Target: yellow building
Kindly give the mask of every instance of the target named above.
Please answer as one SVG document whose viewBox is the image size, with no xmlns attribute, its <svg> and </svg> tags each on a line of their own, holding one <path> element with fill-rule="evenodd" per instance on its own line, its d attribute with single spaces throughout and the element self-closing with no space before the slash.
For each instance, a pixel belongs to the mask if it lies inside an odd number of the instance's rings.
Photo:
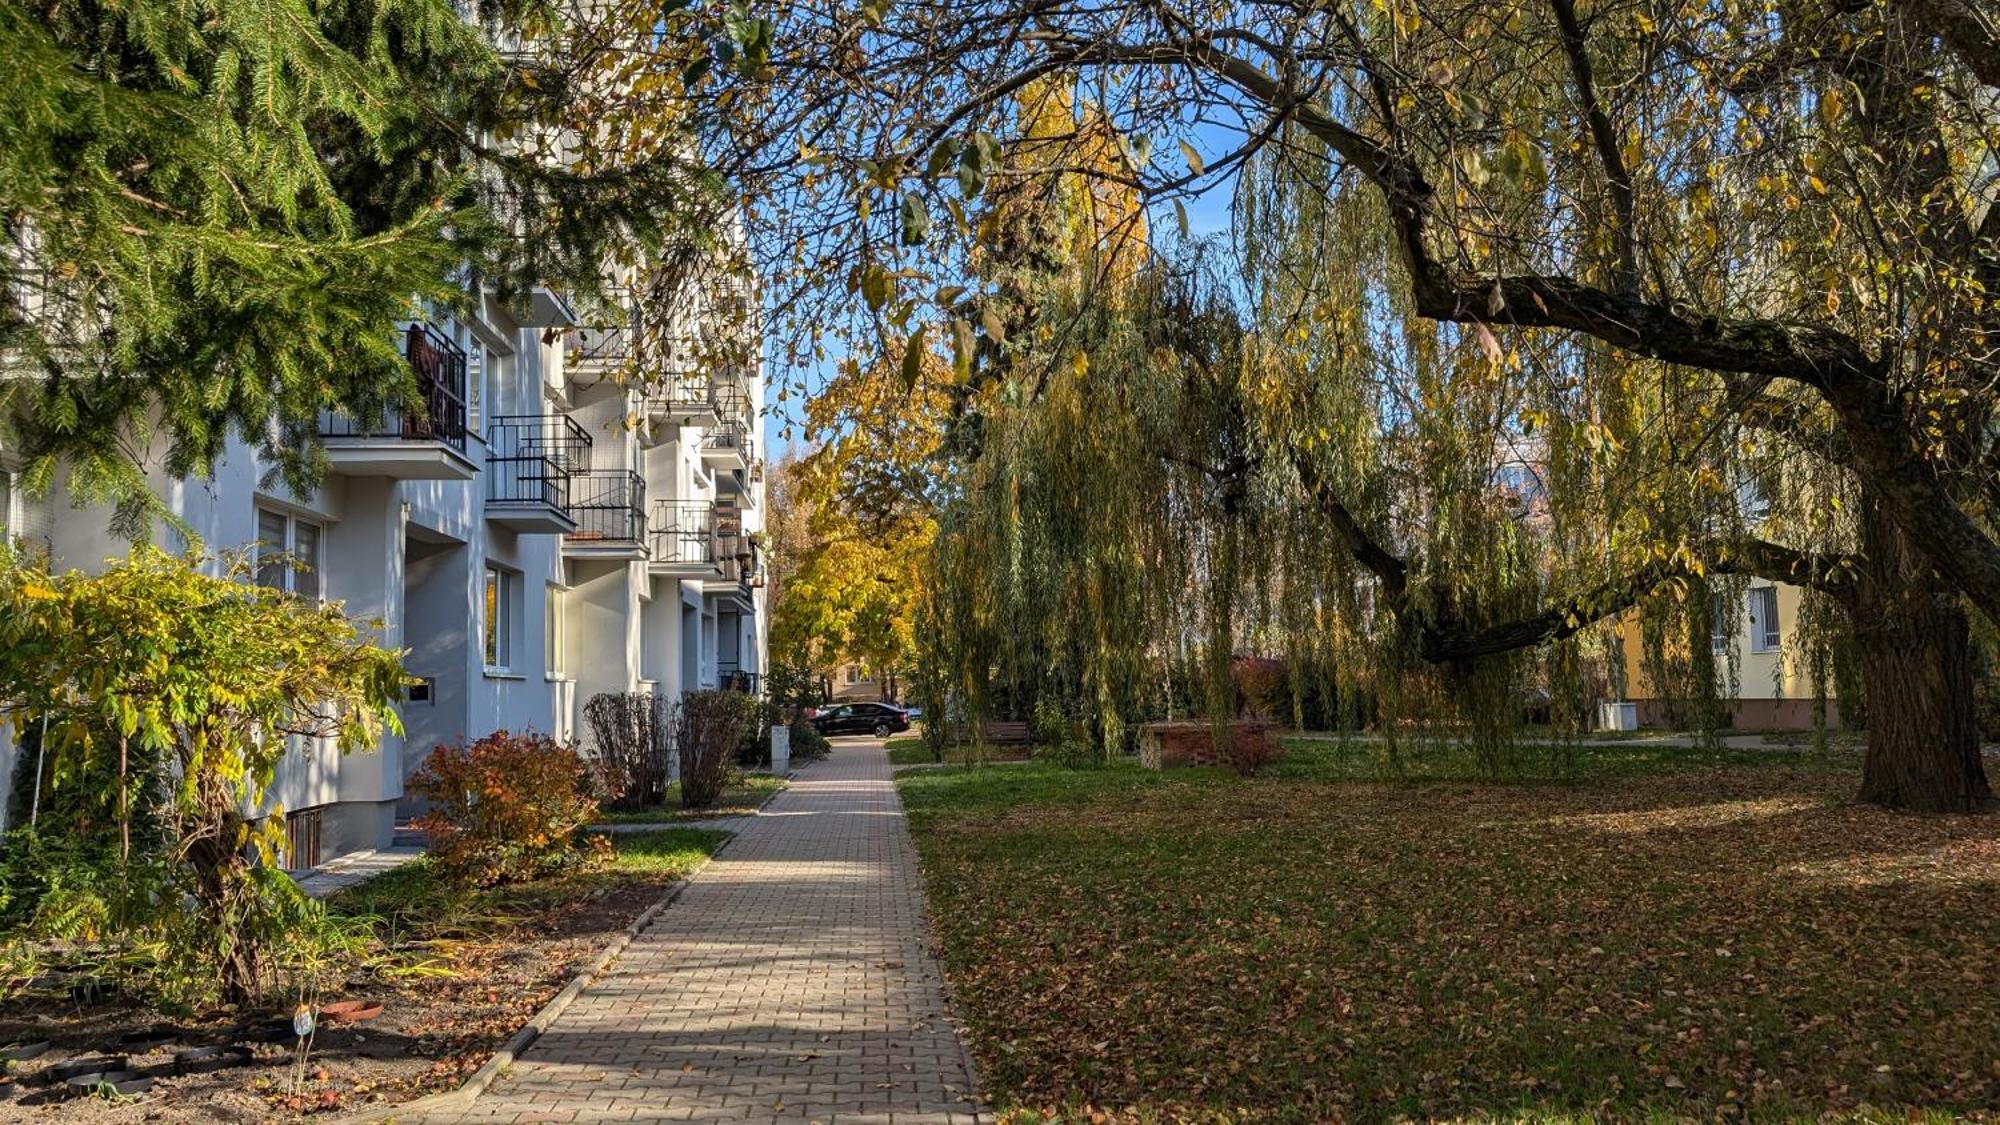
<svg viewBox="0 0 2000 1125">
<path fill-rule="evenodd" d="M 1734 685 L 1722 688 L 1722 701 L 1734 727 L 1740 729 L 1810 729 L 1813 723 L 1814 689 L 1804 646 L 1797 642 L 1802 590 L 1790 585 L 1757 579 L 1738 595 L 1745 601 L 1741 607 L 1714 606 L 1711 639 L 1719 678 L 1734 670 Z M 1664 726 L 1667 708 L 1647 673 L 1637 615 L 1628 615 L 1619 625 L 1618 633 L 1624 665 L 1627 700 L 1635 704 L 1641 726 Z M 1828 684 L 1827 725 L 1839 726 L 1838 705 Z"/>
</svg>

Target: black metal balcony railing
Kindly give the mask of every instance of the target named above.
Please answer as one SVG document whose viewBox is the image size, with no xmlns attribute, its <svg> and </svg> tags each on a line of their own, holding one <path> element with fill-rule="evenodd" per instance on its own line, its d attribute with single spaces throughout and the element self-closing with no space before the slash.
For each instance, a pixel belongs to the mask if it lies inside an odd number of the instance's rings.
<svg viewBox="0 0 2000 1125">
<path fill-rule="evenodd" d="M 674 563 L 713 563 L 717 555 L 716 511 L 714 503 L 698 501 L 659 501 L 653 508 L 651 533 L 653 538 L 652 557 L 655 562 Z"/>
<path fill-rule="evenodd" d="M 703 372 L 669 370 L 644 388 L 642 398 L 649 411 L 685 412 L 709 410 L 715 407 L 717 389 L 712 379 Z"/>
<path fill-rule="evenodd" d="M 566 510 L 570 503 L 572 474 L 587 460 L 592 438 L 580 425 L 565 415 L 510 415 L 491 418 L 488 434 L 488 501 L 498 505 L 539 505 Z"/>
<path fill-rule="evenodd" d="M 748 397 L 741 387 L 730 381 L 721 381 L 716 384 L 714 395 L 717 415 L 725 421 L 744 419 L 748 414 Z"/>
<path fill-rule="evenodd" d="M 571 543 L 613 545 L 645 543 L 647 529 L 644 477 L 630 470 L 590 470 L 572 474 L 570 512 L 578 527 L 567 536 Z"/>
<path fill-rule="evenodd" d="M 715 299 L 726 315 L 739 320 L 749 316 L 754 306 L 754 292 L 748 279 L 740 276 L 731 276 L 723 279 L 715 288 Z"/>
<path fill-rule="evenodd" d="M 565 362 L 571 366 L 591 365 L 614 366 L 621 365 L 632 356 L 637 337 L 631 291 L 623 287 L 614 287 L 606 292 L 605 301 L 609 311 L 597 314 L 594 319 L 602 322 L 569 329 L 564 340 Z"/>
<path fill-rule="evenodd" d="M 719 686 L 723 689 L 740 691 L 755 698 L 761 696 L 763 678 L 761 673 L 742 670 L 734 664 L 725 662 L 718 665 Z"/>
<path fill-rule="evenodd" d="M 446 335 L 429 324 L 413 323 L 405 331 L 404 354 L 415 374 L 420 412 L 390 412 L 380 430 L 371 430 L 352 416 L 332 411 L 323 416 L 322 437 L 382 438 L 442 442 L 463 455 L 467 440 L 466 407 L 467 362 L 466 353 Z"/>
<path fill-rule="evenodd" d="M 746 461 L 753 456 L 753 440 L 750 429 L 739 419 L 731 419 L 707 430 L 703 439 L 703 448 L 711 450 L 738 450 Z"/>
</svg>

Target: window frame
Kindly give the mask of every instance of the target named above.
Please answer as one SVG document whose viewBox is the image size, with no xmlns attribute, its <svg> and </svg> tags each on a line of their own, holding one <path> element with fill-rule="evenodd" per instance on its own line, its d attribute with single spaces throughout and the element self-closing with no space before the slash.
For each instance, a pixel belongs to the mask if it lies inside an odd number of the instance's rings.
<svg viewBox="0 0 2000 1125">
<path fill-rule="evenodd" d="M 520 572 L 488 560 L 484 565 L 481 598 L 481 652 L 484 671 L 490 675 L 514 675 L 515 671 L 512 662 L 515 655 L 520 607 L 516 603 L 521 587 Z"/>
<path fill-rule="evenodd" d="M 314 604 L 323 604 L 325 600 L 324 561 L 327 527 L 324 521 L 303 516 L 282 508 L 258 503 L 254 508 L 256 537 L 253 541 L 253 583 L 299 597 Z M 292 562 L 281 566 L 274 562 L 270 565 L 277 568 L 277 582 L 266 581 L 266 545 L 264 522 L 267 517 L 283 525 L 282 537 L 271 553 L 288 556 Z M 310 562 L 302 561 L 298 548 L 301 528 L 310 529 L 313 544 Z M 311 591 L 301 592 L 301 575 L 309 576 Z"/>
<path fill-rule="evenodd" d="M 1711 594 L 1710 610 L 1711 622 L 1711 651 L 1717 655 L 1723 655 L 1730 651 L 1734 639 L 1729 616 L 1728 600 L 1725 594 Z"/>
<path fill-rule="evenodd" d="M 1750 652 L 1764 654 L 1779 652 L 1782 648 L 1782 623 L 1779 619 L 1778 592 L 1775 586 L 1754 587 L 1749 590 L 1746 614 L 1750 627 Z M 1768 621 L 1766 617 L 1764 609 L 1768 609 Z"/>
</svg>

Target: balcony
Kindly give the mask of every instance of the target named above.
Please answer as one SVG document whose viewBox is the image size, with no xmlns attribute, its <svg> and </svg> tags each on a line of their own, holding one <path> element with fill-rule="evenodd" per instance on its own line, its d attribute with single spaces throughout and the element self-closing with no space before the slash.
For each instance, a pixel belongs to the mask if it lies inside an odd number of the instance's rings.
<svg viewBox="0 0 2000 1125">
<path fill-rule="evenodd" d="M 720 580 L 721 574 L 715 503 L 702 501 L 659 501 L 654 504 L 650 527 L 651 546 L 650 567 L 656 573 L 706 580 Z"/>
<path fill-rule="evenodd" d="M 576 527 L 566 535 L 562 549 L 567 557 L 632 561 L 647 557 L 648 524 L 645 505 L 645 478 L 631 470 L 589 470 L 572 474 L 570 512 Z"/>
<path fill-rule="evenodd" d="M 718 663 L 718 676 L 719 686 L 726 690 L 736 690 L 755 698 L 761 697 L 763 688 L 763 675 L 758 672 L 742 670 L 737 663 L 724 661 Z"/>
<path fill-rule="evenodd" d="M 724 378 L 717 381 L 714 392 L 717 416 L 725 424 L 733 420 L 743 420 L 749 417 L 749 399 L 743 387 L 725 374 Z"/>
<path fill-rule="evenodd" d="M 644 387 L 641 398 L 646 419 L 656 427 L 709 427 L 715 425 L 718 419 L 716 388 L 712 379 L 704 372 L 670 370 Z"/>
<path fill-rule="evenodd" d="M 726 420 L 705 432 L 701 452 L 704 463 L 720 472 L 724 471 L 747 470 L 754 457 L 754 439 L 748 426 L 740 418 Z"/>
<path fill-rule="evenodd" d="M 718 505 L 718 550 L 717 575 L 703 578 L 701 585 L 703 594 L 716 599 L 719 607 L 741 613 L 755 612 L 754 589 L 764 586 L 763 568 L 756 541 L 741 531 L 741 510 L 730 505 Z"/>
<path fill-rule="evenodd" d="M 415 373 L 417 388 L 417 411 L 386 411 L 380 426 L 372 428 L 344 412 L 323 413 L 321 435 L 331 471 L 339 475 L 421 480 L 472 480 L 479 468 L 467 454 L 466 394 L 467 362 L 465 353 L 451 339 L 430 324 L 414 323 L 404 331 L 404 355 Z"/>
<path fill-rule="evenodd" d="M 606 290 L 605 301 L 607 309 L 591 316 L 596 323 L 569 328 L 564 337 L 565 370 L 569 378 L 583 380 L 595 379 L 619 372 L 633 359 L 637 343 L 636 320 L 630 291 L 622 286 Z"/>
<path fill-rule="evenodd" d="M 573 474 L 587 461 L 592 439 L 576 422 L 564 415 L 513 415 L 493 417 L 488 432 L 488 486 L 486 510 L 488 520 L 527 534 L 567 534 L 577 526 L 570 512 Z"/>
</svg>

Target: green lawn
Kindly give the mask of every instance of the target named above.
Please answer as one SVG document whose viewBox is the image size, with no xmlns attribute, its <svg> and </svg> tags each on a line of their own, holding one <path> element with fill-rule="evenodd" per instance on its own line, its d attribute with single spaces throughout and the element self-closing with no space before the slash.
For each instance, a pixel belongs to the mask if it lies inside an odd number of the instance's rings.
<svg viewBox="0 0 2000 1125">
<path fill-rule="evenodd" d="M 463 888 L 438 877 L 428 858 L 420 858 L 328 899 L 328 909 L 335 917 L 367 920 L 392 944 L 401 933 L 489 929 L 566 901 L 587 896 L 632 878 L 678 880 L 695 870 L 731 836 L 729 832 L 679 827 L 610 835 L 613 854 L 611 863 L 533 882 L 488 889 Z"/>
<path fill-rule="evenodd" d="M 669 784 L 663 805 L 631 810 L 604 810 L 600 818 L 602 823 L 627 824 L 696 820 L 720 816 L 742 815 L 754 812 L 772 795 L 786 787 L 786 779 L 769 774 L 746 773 L 728 783 L 723 790 L 716 805 L 710 809 L 694 811 L 681 808 L 678 782 Z"/>
<path fill-rule="evenodd" d="M 1464 741 L 1403 737 L 1393 748 L 1387 740 L 1374 737 L 1341 739 L 1318 735 L 1283 738 L 1286 754 L 1271 770 L 1274 775 L 1316 780 L 1381 781 L 1563 782 L 1638 776 L 1691 769 L 1765 765 L 1796 766 L 1802 762 L 1840 768 L 1859 766 L 1860 754 L 1849 746 L 1815 752 L 1808 743 L 1708 750 L 1625 740 L 1608 744 L 1584 744 L 1555 741 L 1523 741 L 1482 755 Z"/>
<path fill-rule="evenodd" d="M 969 759 L 980 762 L 1025 760 L 1032 752 L 1026 747 L 983 747 L 955 747 L 948 750 L 944 760 L 946 764 L 964 765 Z M 891 764 L 899 766 L 934 764 L 931 752 L 920 736 L 904 735 L 890 738 L 885 744 Z"/>
<path fill-rule="evenodd" d="M 1673 756 L 1634 746 L 1591 757 L 1573 785 L 1347 781 L 1360 767 L 1339 747 L 1302 747 L 1268 777 L 1246 781 L 1208 770 L 1153 774 L 1128 764 L 1071 773 L 1042 763 L 983 770 L 908 770 L 899 775 L 954 996 L 990 1093 L 1007 1109 L 1136 1120 L 1312 1120 L 1468 1117 L 1595 1119 L 1951 1115 L 1999 1111 L 2000 818 L 1918 818 L 1846 804 L 1856 778 L 1850 762 L 1785 751 Z M 1440 774 L 1459 769 L 1443 751 L 1431 763 Z"/>
</svg>

